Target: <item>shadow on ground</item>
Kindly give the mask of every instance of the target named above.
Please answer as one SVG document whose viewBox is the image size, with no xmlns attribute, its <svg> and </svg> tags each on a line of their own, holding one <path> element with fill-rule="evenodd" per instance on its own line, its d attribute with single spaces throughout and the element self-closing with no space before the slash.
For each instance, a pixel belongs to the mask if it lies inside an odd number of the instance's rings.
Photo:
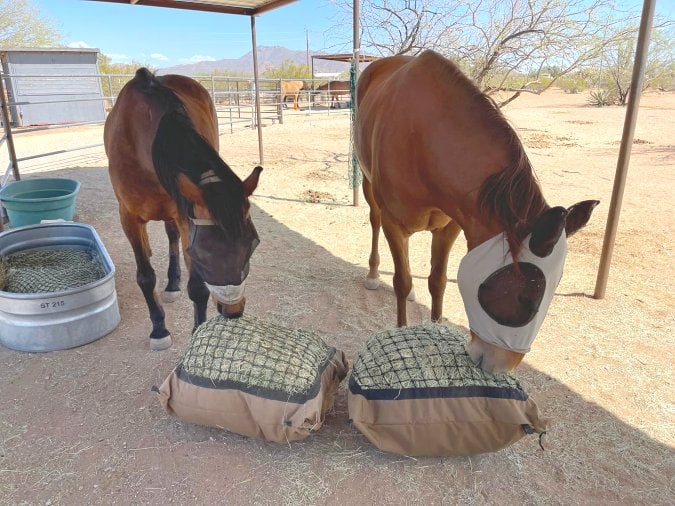
<svg viewBox="0 0 675 506">
<path fill-rule="evenodd" d="M 115 503 L 290 504 L 344 504 L 347 497 L 354 504 L 517 503 L 569 503 L 574 502 L 669 503 L 672 499 L 673 451 L 543 372 L 524 365 L 516 374 L 551 419 L 550 449 L 541 452 L 535 437 L 526 438 L 506 450 L 485 456 L 416 459 L 379 452 L 349 424 L 344 389 L 321 431 L 306 441 L 285 445 L 267 444 L 214 429 L 187 424 L 166 415 L 149 388 L 160 383 L 178 360 L 189 338 L 192 316 L 187 296 L 167 308 L 168 325 L 174 334 L 174 348 L 164 353 L 149 353 L 147 343 L 150 326 L 145 305 L 135 281 L 134 259 L 118 222 L 117 207 L 105 168 L 72 168 L 49 173 L 54 177 L 73 177 L 83 182 L 78 204 L 79 220 L 95 226 L 117 266 L 117 287 L 123 323 L 102 340 L 78 349 L 46 354 L 23 354 L 0 348 L 0 495 L 6 503 Z M 394 299 L 391 287 L 369 292 L 362 287 L 366 269 L 340 259 L 255 206 L 252 213 L 262 241 L 254 256 L 248 288 L 248 312 L 281 324 L 316 329 L 332 345 L 345 350 L 351 361 L 368 335 L 394 325 Z M 150 229 L 155 254 L 153 261 L 161 283 L 167 266 L 167 242 L 161 225 L 153 224 Z M 412 322 L 428 318 L 428 307 L 410 303 L 409 312 Z"/>
</svg>

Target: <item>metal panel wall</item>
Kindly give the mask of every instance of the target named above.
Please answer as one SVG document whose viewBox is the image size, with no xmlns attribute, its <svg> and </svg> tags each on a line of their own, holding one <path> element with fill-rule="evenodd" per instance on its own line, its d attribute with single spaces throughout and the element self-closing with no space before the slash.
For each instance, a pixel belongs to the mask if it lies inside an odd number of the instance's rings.
<svg viewBox="0 0 675 506">
<path fill-rule="evenodd" d="M 29 51 L 14 50 L 2 53 L 3 69 L 10 74 L 8 92 L 11 102 L 58 102 L 54 103 L 24 104 L 12 106 L 11 114 L 15 126 L 101 121 L 105 120 L 103 96 L 96 60 L 97 52 L 65 50 Z"/>
</svg>

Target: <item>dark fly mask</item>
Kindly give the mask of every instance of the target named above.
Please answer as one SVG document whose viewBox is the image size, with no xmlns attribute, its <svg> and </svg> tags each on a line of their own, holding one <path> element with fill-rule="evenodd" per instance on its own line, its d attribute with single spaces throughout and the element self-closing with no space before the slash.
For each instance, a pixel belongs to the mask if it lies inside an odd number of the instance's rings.
<svg viewBox="0 0 675 506">
<path fill-rule="evenodd" d="M 211 219 L 197 219 L 191 217 L 189 221 L 190 233 L 190 243 L 188 251 L 193 263 L 193 267 L 205 282 L 212 296 L 221 304 L 234 304 L 240 301 L 243 296 L 245 288 L 245 281 L 249 272 L 249 261 L 260 241 L 256 230 L 251 219 L 247 219 L 240 235 L 235 238 L 228 237 L 222 229 Z M 221 182 L 220 178 L 211 171 L 207 171 L 202 175 L 200 186 Z"/>
<path fill-rule="evenodd" d="M 190 218 L 190 245 L 188 249 L 195 270 L 205 282 L 212 296 L 219 302 L 223 304 L 233 304 L 239 301 L 244 294 L 245 282 L 249 272 L 249 261 L 254 251 L 260 242 L 255 228 L 250 218 L 245 224 L 243 233 L 237 239 L 231 239 L 227 237 L 222 229 L 212 220 Z"/>
</svg>

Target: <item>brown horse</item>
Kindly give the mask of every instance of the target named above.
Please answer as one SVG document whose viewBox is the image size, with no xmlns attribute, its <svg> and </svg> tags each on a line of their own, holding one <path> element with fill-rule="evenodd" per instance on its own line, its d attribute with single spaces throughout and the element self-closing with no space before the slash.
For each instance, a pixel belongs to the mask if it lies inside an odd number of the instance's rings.
<svg viewBox="0 0 675 506">
<path fill-rule="evenodd" d="M 330 108 L 335 108 L 337 103 L 337 108 L 340 108 L 340 98 L 350 94 L 350 81 L 331 81 L 316 88 L 315 94 L 328 94 L 329 98 Z"/>
<path fill-rule="evenodd" d="M 285 109 L 287 107 L 286 98 L 292 97 L 294 105 L 294 110 L 299 110 L 298 102 L 300 91 L 304 89 L 305 86 L 303 81 L 281 81 L 281 103 Z"/>
<path fill-rule="evenodd" d="M 406 298 L 414 299 L 408 256 L 408 242 L 411 234 L 424 230 L 432 231 L 431 271 L 427 284 L 432 297 L 431 317 L 435 321 L 441 320 L 448 254 L 459 233 L 463 229 L 468 245 L 468 252 L 460 264 L 458 283 L 471 328 L 469 351 L 473 359 L 488 371 L 508 371 L 519 364 L 539 329 L 560 278 L 566 251 L 566 239 L 586 224 L 597 201 L 583 201 L 568 209 L 548 206 L 542 195 L 520 140 L 492 100 L 481 92 L 452 62 L 429 50 L 416 57 L 398 56 L 381 59 L 371 64 L 361 75 L 357 88 L 358 106 L 356 133 L 357 152 L 364 175 L 363 190 L 369 205 L 373 236 L 366 287 L 376 289 L 379 283 L 378 235 L 381 226 L 388 241 L 395 265 L 394 286 L 397 302 L 398 326 L 406 325 Z"/>
<path fill-rule="evenodd" d="M 177 75 L 155 76 L 142 67 L 121 92 L 105 124 L 104 137 L 111 182 L 118 201 L 121 224 L 134 252 L 137 268 L 137 280 L 148 306 L 152 325 L 150 348 L 157 351 L 171 346 L 171 336 L 165 325 L 164 311 L 155 292 L 156 276 L 150 262 L 151 251 L 146 226 L 148 220 L 164 221 L 169 243 L 170 258 L 167 285 L 163 295 L 165 302 L 176 300 L 180 290 L 179 238 L 189 272 L 188 293 L 194 304 L 194 327 L 205 321 L 209 292 L 217 300 L 219 312 L 227 316 L 238 317 L 244 310 L 243 286 L 248 270 L 249 258 L 258 241 L 249 213 L 249 197 L 257 186 L 261 168 L 257 167 L 243 183 L 220 157 L 216 112 L 208 92 L 193 79 Z"/>
</svg>

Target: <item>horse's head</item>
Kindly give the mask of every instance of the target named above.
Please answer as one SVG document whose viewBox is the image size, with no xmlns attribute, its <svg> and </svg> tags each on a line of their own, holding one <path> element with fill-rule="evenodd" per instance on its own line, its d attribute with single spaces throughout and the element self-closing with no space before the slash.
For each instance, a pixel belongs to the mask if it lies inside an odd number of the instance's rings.
<svg viewBox="0 0 675 506">
<path fill-rule="evenodd" d="M 245 303 L 245 283 L 249 270 L 249 260 L 260 241 L 250 216 L 250 206 L 249 197 L 257 187 L 262 167 L 257 166 L 243 182 L 232 173 L 227 182 L 222 179 L 223 173 L 217 174 L 212 170 L 204 171 L 196 183 L 184 175 L 179 176 L 178 184 L 181 192 L 192 204 L 192 214 L 189 218 L 190 222 L 190 245 L 188 250 L 194 269 L 204 281 L 216 303 L 220 313 L 228 317 L 237 317 L 243 314 Z"/>
<path fill-rule="evenodd" d="M 495 236 L 469 251 L 460 264 L 458 274 L 458 284 L 469 322 L 472 337 L 468 350 L 473 361 L 489 372 L 509 371 L 516 367 L 529 350 L 544 319 L 562 275 L 567 249 L 566 239 L 586 224 L 598 201 L 591 200 L 578 203 L 568 209 L 561 207 L 549 208 L 538 217 L 529 234 L 524 240 L 516 263 L 512 258 L 505 233 Z"/>
</svg>

